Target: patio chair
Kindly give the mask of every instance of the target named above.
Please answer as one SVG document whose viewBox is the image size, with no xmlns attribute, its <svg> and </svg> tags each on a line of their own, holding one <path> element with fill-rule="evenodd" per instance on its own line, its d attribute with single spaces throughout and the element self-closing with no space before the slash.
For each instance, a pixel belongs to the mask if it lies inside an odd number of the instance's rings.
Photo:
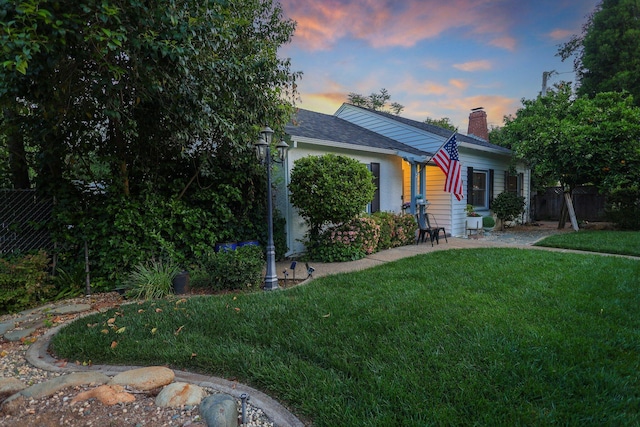
<svg viewBox="0 0 640 427">
<path fill-rule="evenodd" d="M 433 217 L 433 214 L 428 214 L 428 212 L 425 216 L 427 227 L 431 229 L 434 234 L 435 232 L 435 238 L 438 244 L 439 244 L 439 236 L 441 231 L 444 234 L 445 242 L 448 243 L 446 231 L 444 227 L 440 227 L 437 223 L 437 222 L 434 215 Z M 435 226 L 434 225 L 433 227 L 431 223 L 432 221 Z M 431 222 L 429 216 L 429 215 L 431 215 Z"/>
<path fill-rule="evenodd" d="M 420 241 L 424 242 L 427 235 L 428 235 L 433 247 L 433 242 L 437 237 L 435 230 L 428 226 L 428 221 L 425 216 L 426 215 L 416 214 L 415 216 L 418 226 L 418 236 L 416 240 L 417 245 Z"/>
</svg>

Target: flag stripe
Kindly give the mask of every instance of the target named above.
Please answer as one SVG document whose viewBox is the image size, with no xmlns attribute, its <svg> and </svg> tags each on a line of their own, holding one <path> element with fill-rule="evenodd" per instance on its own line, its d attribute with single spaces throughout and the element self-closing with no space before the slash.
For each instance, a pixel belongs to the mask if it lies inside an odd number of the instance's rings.
<svg viewBox="0 0 640 427">
<path fill-rule="evenodd" d="M 457 146 L 457 141 L 454 133 L 446 142 L 440 150 L 434 155 L 433 160 L 441 169 L 444 173 L 446 177 L 445 182 L 444 191 L 453 193 L 458 201 L 462 200 L 463 196 L 463 191 L 460 162 L 459 161 L 459 154 Z"/>
</svg>

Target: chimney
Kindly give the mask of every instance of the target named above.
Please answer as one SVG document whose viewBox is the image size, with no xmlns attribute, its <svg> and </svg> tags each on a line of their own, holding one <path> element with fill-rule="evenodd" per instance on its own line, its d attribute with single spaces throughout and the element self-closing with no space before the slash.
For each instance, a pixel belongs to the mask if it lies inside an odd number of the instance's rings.
<svg viewBox="0 0 640 427">
<path fill-rule="evenodd" d="M 488 134 L 487 115 L 483 108 L 483 107 L 472 108 L 472 111 L 469 116 L 468 135 L 473 135 L 488 141 Z"/>
</svg>

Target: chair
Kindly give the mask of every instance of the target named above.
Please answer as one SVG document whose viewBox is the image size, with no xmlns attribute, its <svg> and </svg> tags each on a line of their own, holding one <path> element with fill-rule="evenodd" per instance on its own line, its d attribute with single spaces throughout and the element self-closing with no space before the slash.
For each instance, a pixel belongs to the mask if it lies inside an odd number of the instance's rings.
<svg viewBox="0 0 640 427">
<path fill-rule="evenodd" d="M 424 242 L 427 233 L 433 247 L 433 241 L 438 238 L 435 230 L 428 226 L 428 221 L 425 216 L 426 215 L 417 214 L 415 215 L 418 226 L 419 233 L 416 242 L 417 245 L 420 241 Z"/>
<path fill-rule="evenodd" d="M 439 235 L 441 231 L 444 234 L 445 242 L 448 243 L 446 231 L 444 227 L 442 227 L 438 226 L 438 225 L 434 215 L 427 213 L 425 216 L 427 226 L 431 229 L 434 234 L 435 232 L 435 238 L 438 244 L 439 244 Z M 435 226 L 432 226 L 429 217 L 429 215 L 431 215 L 431 218 Z"/>
</svg>

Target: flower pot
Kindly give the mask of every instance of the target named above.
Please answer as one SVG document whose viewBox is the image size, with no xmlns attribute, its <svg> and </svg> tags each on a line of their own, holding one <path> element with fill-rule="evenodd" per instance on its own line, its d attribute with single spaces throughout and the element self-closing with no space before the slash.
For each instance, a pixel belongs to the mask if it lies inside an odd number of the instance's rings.
<svg viewBox="0 0 640 427">
<path fill-rule="evenodd" d="M 477 230 L 478 229 L 482 229 L 482 217 L 467 217 L 466 220 L 466 228 L 469 229 L 473 229 Z"/>
<path fill-rule="evenodd" d="M 260 246 L 260 244 L 258 240 L 253 240 L 249 241 L 244 241 L 237 244 L 237 247 L 252 246 Z"/>
</svg>

